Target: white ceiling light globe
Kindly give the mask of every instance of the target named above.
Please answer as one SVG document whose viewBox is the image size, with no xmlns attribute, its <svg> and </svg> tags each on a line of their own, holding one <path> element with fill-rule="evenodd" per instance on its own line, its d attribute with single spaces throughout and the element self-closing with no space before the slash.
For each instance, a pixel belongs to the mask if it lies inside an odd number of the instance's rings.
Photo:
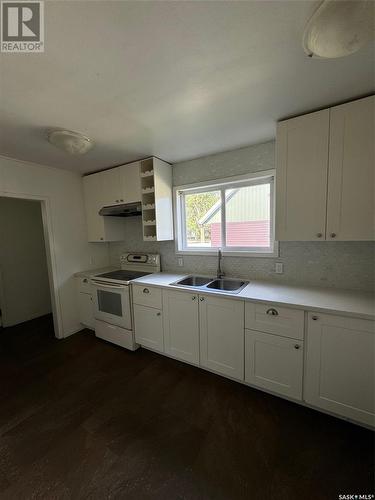
<svg viewBox="0 0 375 500">
<path fill-rule="evenodd" d="M 324 0 L 319 6 L 308 22 L 303 37 L 303 47 L 305 51 L 310 57 L 327 58 L 337 58 L 349 55 L 357 51 L 371 41 L 374 37 L 374 13 L 375 5 L 373 0 Z"/>
<path fill-rule="evenodd" d="M 68 153 L 73 155 L 84 154 L 88 152 L 92 148 L 94 144 L 93 140 L 88 137 L 76 132 L 67 130 L 55 129 L 57 130 L 50 130 L 48 133 L 48 141 L 52 144 L 58 148 L 63 150 Z"/>
</svg>

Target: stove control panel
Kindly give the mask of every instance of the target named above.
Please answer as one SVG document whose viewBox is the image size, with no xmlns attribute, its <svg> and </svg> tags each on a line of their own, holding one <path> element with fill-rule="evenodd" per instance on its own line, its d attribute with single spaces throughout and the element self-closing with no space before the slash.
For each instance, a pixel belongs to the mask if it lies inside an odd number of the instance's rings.
<svg viewBox="0 0 375 500">
<path fill-rule="evenodd" d="M 127 253 L 125 253 L 120 257 L 121 267 L 123 269 L 127 269 L 129 270 L 134 269 L 148 271 L 152 272 L 156 272 L 160 271 L 160 255 L 158 254 Z"/>
</svg>

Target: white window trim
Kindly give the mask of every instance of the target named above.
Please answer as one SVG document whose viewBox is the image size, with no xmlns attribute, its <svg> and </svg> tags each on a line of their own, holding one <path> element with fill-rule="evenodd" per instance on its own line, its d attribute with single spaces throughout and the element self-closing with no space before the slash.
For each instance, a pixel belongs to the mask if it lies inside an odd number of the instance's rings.
<svg viewBox="0 0 375 500">
<path fill-rule="evenodd" d="M 203 193 L 209 188 L 215 189 L 215 186 L 220 186 L 220 190 L 230 189 L 232 184 L 236 187 L 240 187 L 244 185 L 249 185 L 249 181 L 254 180 L 254 184 L 258 184 L 262 181 L 266 182 L 271 177 L 273 178 L 271 194 L 271 205 L 270 210 L 273 215 L 271 218 L 271 238 L 274 243 L 272 251 L 267 251 L 262 248 L 250 250 L 246 247 L 242 249 L 237 248 L 233 251 L 227 248 L 222 248 L 222 253 L 227 256 L 253 258 L 251 257 L 270 258 L 277 258 L 279 255 L 279 242 L 274 240 L 275 232 L 275 185 L 275 170 L 261 171 L 243 175 L 223 178 L 214 180 L 202 181 L 198 183 L 175 186 L 173 190 L 174 222 L 176 230 L 175 247 L 176 254 L 181 255 L 193 255 L 197 256 L 202 255 L 212 255 L 216 256 L 218 249 L 214 248 L 198 248 L 197 250 L 183 249 L 179 249 L 179 241 L 184 241 L 185 237 L 183 230 L 183 226 L 180 222 L 183 218 L 182 210 L 185 210 L 180 202 L 179 191 L 194 191 L 195 193 L 201 189 Z M 225 216 L 225 203 L 222 212 L 222 220 Z M 223 231 L 225 231 L 225 224 L 222 224 Z M 226 187 L 221 187 L 224 183 Z"/>
</svg>

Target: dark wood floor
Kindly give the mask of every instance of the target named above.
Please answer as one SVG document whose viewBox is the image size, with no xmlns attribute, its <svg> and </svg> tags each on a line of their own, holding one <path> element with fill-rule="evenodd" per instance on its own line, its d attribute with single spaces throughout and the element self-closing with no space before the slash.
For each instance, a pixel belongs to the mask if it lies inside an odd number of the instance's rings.
<svg viewBox="0 0 375 500">
<path fill-rule="evenodd" d="M 60 342 L 53 338 L 51 317 L 46 317 L 0 332 L 0 499 L 102 499 L 109 498 L 136 499 L 252 499 L 256 500 L 337 499 L 340 493 L 373 493 L 374 445 L 372 432 L 144 350 L 132 353 L 97 339 L 88 330 Z"/>
</svg>

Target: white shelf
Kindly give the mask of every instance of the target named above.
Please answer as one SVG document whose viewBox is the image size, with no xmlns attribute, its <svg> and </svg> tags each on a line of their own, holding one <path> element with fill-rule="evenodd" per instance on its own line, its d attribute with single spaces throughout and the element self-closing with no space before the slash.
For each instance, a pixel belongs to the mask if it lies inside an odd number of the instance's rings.
<svg viewBox="0 0 375 500">
<path fill-rule="evenodd" d="M 140 174 L 142 178 L 152 177 L 154 174 L 154 170 L 149 170 L 151 171 L 141 172 L 141 174 Z"/>
<path fill-rule="evenodd" d="M 157 240 L 156 236 L 143 236 L 143 240 L 146 241 L 157 241 Z"/>
</svg>

